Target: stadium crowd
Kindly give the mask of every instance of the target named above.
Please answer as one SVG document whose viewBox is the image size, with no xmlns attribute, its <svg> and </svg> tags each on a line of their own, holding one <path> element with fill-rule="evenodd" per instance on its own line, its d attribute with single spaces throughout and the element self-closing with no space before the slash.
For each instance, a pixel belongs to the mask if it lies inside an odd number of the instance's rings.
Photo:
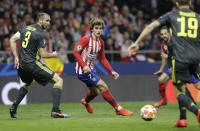
<svg viewBox="0 0 200 131">
<path fill-rule="evenodd" d="M 56 50 L 61 52 L 73 50 L 75 43 L 80 40 L 81 37 L 90 33 L 89 26 L 89 19 L 95 16 L 99 16 L 104 19 L 106 24 L 103 36 L 102 37 L 105 42 L 105 50 L 112 51 L 122 51 L 118 54 L 105 54 L 109 61 L 120 61 L 125 62 L 144 61 L 148 60 L 152 61 L 156 61 L 160 60 L 160 54 L 153 53 L 146 55 L 140 54 L 129 58 L 127 50 L 130 44 L 133 44 L 137 37 L 147 24 L 156 19 L 161 15 L 172 9 L 175 9 L 174 2 L 176 0 L 0 0 L 0 51 L 4 51 L 8 53 L 4 54 L 0 53 L 0 63 L 8 63 L 13 61 L 12 59 L 11 50 L 9 46 L 9 39 L 11 35 L 17 31 L 23 26 L 29 25 L 35 23 L 36 15 L 39 12 L 45 12 L 50 14 L 52 20 L 51 22 L 52 24 L 50 29 L 46 33 L 46 38 L 47 50 L 52 51 Z M 144 42 L 148 43 L 141 49 L 160 50 L 160 43 L 159 38 L 156 32 L 154 32 L 149 36 L 148 36 Z M 71 54 L 62 53 L 61 58 L 64 63 L 73 62 L 75 57 Z M 194 0 L 195 6 L 191 8 L 193 8 L 198 12 L 200 12 L 199 8 L 200 6 L 200 0 Z"/>
</svg>

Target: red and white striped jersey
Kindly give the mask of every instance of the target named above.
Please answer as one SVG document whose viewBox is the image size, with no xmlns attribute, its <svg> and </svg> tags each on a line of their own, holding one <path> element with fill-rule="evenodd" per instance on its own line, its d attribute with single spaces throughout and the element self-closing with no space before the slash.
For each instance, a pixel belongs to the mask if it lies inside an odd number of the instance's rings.
<svg viewBox="0 0 200 131">
<path fill-rule="evenodd" d="M 99 57 L 99 59 L 102 65 L 111 73 L 113 70 L 109 63 L 108 62 L 105 56 L 104 51 L 104 43 L 102 39 L 100 37 L 97 42 L 93 39 L 91 35 L 87 35 L 87 36 L 82 37 L 78 43 L 76 45 L 74 49 L 73 53 L 77 61 L 76 64 L 76 73 L 78 74 L 82 74 L 83 72 L 83 67 L 87 65 L 90 69 L 94 69 L 94 64 L 93 64 L 95 60 Z"/>
<path fill-rule="evenodd" d="M 168 54 L 168 47 L 165 42 L 162 42 L 161 47 L 161 52 L 167 54 Z"/>
</svg>

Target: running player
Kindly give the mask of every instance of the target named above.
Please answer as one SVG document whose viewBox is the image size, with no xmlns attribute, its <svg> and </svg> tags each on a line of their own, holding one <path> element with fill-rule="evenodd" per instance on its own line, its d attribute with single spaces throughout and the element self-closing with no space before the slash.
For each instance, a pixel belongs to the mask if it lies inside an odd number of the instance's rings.
<svg viewBox="0 0 200 131">
<path fill-rule="evenodd" d="M 14 57 L 14 64 L 17 69 L 19 75 L 21 79 L 25 84 L 25 85 L 21 87 L 19 91 L 15 100 L 15 101 L 10 109 L 10 112 L 11 118 L 17 118 L 17 108 L 20 103 L 29 90 L 33 85 L 35 81 L 44 86 L 45 85 L 49 82 L 52 81 L 54 85 L 52 95 L 53 93 L 53 106 L 51 114 L 51 117 L 58 118 L 63 118 L 68 117 L 70 116 L 66 114 L 62 114 L 59 108 L 63 82 L 62 78 L 44 64 L 43 65 L 40 61 L 40 56 L 43 57 L 56 57 L 59 55 L 55 52 L 51 53 L 46 52 L 44 48 L 45 48 L 45 34 L 44 30 L 50 27 L 50 17 L 48 14 L 44 13 L 39 13 L 37 17 L 37 24 L 32 25 L 21 28 L 18 32 L 13 35 L 10 40 L 10 44 Z M 19 55 L 18 57 L 16 46 L 16 41 L 19 40 Z"/>
<path fill-rule="evenodd" d="M 198 122 L 200 125 L 200 110 L 186 94 L 185 96 L 185 91 L 186 85 L 190 80 L 191 75 L 193 75 L 197 78 L 200 79 L 200 70 L 199 66 L 200 60 L 200 37 L 200 29 L 199 31 L 200 25 L 200 16 L 196 13 L 189 9 L 189 4 L 191 4 L 191 0 L 177 0 L 176 3 L 178 10 L 172 11 L 166 14 L 153 22 L 144 29 L 137 40 L 136 40 L 135 44 L 130 46 L 128 50 L 129 50 L 129 55 L 135 54 L 138 49 L 140 44 L 142 40 L 156 28 L 160 26 L 161 25 L 168 25 L 172 30 L 173 55 L 172 66 L 172 78 L 175 92 L 179 103 L 180 115 L 182 114 L 181 110 L 182 108 L 186 108 L 195 114 Z M 184 119 L 179 119 L 177 123 L 177 126 L 181 126 L 181 123 L 185 123 L 187 121 Z"/>
<path fill-rule="evenodd" d="M 159 76 L 158 79 L 158 85 L 160 94 L 162 98 L 159 102 L 154 105 L 154 107 L 159 107 L 167 104 L 167 100 L 165 90 L 166 87 L 165 84 L 171 77 L 171 72 L 172 68 L 171 66 L 172 48 L 172 43 L 170 43 L 170 34 L 167 27 L 166 26 L 162 26 L 160 30 L 160 38 L 162 43 L 161 46 L 161 52 L 162 60 L 160 69 L 156 72 L 154 74 Z M 196 88 L 199 89 L 200 89 L 200 81 L 198 79 L 193 76 L 191 76 L 190 84 L 191 83 L 193 83 Z M 196 103 L 193 99 L 188 89 L 186 87 L 186 94 L 194 101 L 195 105 Z M 166 64 L 168 65 L 168 69 L 165 69 Z"/>
<path fill-rule="evenodd" d="M 76 45 L 74 49 L 73 53 L 77 61 L 76 66 L 76 76 L 82 81 L 86 84 L 90 91 L 87 93 L 86 97 L 81 100 L 81 102 L 86 108 L 89 113 L 93 113 L 93 109 L 90 103 L 89 102 L 95 98 L 98 94 L 100 92 L 104 99 L 113 106 L 115 110 L 117 115 L 129 116 L 133 115 L 133 113 L 121 107 L 114 98 L 111 94 L 106 83 L 96 74 L 93 63 L 97 58 L 98 56 L 102 65 L 113 75 L 114 79 L 118 79 L 119 75 L 117 72 L 115 72 L 109 64 L 105 56 L 104 51 L 104 43 L 102 39 L 100 37 L 104 28 L 105 25 L 103 19 L 99 18 L 92 18 L 90 22 L 90 26 L 91 34 L 83 37 L 80 40 Z"/>
</svg>

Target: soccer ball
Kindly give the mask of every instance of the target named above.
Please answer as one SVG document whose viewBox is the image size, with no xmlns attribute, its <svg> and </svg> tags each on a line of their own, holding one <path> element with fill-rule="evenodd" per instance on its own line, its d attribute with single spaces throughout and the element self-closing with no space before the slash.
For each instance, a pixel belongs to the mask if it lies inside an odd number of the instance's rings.
<svg viewBox="0 0 200 131">
<path fill-rule="evenodd" d="M 146 105 L 141 108 L 141 112 L 140 115 L 141 113 L 141 118 L 147 121 L 150 121 L 154 119 L 156 115 L 157 112 L 155 108 L 151 105 Z"/>
</svg>

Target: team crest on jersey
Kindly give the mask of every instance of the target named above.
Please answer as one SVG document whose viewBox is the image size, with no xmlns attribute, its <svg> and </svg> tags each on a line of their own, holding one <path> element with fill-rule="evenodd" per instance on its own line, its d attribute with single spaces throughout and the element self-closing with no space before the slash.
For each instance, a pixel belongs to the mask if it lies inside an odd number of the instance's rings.
<svg viewBox="0 0 200 131">
<path fill-rule="evenodd" d="M 93 76 L 92 81 L 96 81 L 96 78 L 94 77 Z"/>
<path fill-rule="evenodd" d="M 79 52 L 82 48 L 82 46 L 80 45 L 78 45 L 76 50 Z"/>
</svg>

